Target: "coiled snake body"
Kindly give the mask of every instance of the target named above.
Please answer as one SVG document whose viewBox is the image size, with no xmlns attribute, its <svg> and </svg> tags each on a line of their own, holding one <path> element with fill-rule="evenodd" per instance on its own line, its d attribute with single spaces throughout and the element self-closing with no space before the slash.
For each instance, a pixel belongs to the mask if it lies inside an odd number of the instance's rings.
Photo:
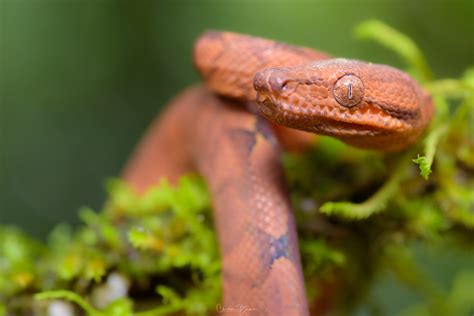
<svg viewBox="0 0 474 316">
<path fill-rule="evenodd" d="M 247 315 L 308 315 L 308 305 L 306 301 L 294 219 L 286 190 L 279 159 L 280 143 L 288 147 L 298 143 L 299 148 L 308 142 L 307 134 L 292 130 L 297 129 L 336 137 L 349 144 L 364 148 L 386 151 L 400 150 L 414 143 L 428 124 L 433 114 L 433 106 L 431 100 L 409 75 L 390 67 L 343 59 L 331 59 L 326 55 L 307 48 L 297 47 L 259 38 L 225 32 L 207 32 L 196 41 L 194 49 L 194 63 L 205 83 L 187 89 L 170 102 L 166 110 L 150 127 L 125 169 L 124 178 L 137 190 L 142 192 L 165 176 L 173 182 L 184 173 L 195 169 L 206 178 L 213 199 L 214 217 L 222 257 L 223 295 L 222 310 L 230 315 L 243 312 Z M 274 129 L 278 124 L 292 129 L 281 127 Z"/>
</svg>

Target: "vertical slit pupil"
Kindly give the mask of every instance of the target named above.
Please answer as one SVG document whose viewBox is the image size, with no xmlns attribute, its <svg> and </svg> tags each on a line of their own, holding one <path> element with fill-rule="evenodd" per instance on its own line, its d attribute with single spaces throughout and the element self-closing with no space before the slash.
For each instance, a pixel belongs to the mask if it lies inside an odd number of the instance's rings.
<svg viewBox="0 0 474 316">
<path fill-rule="evenodd" d="M 348 87 L 348 98 L 350 101 L 353 97 L 352 90 L 352 84 L 349 84 Z"/>
</svg>

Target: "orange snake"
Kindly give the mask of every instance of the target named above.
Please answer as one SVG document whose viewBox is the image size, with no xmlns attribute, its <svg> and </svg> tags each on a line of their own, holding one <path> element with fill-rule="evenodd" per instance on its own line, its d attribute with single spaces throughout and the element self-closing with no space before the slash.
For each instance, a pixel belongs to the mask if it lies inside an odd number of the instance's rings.
<svg viewBox="0 0 474 316">
<path fill-rule="evenodd" d="M 226 32 L 206 32 L 196 42 L 194 48 L 194 63 L 206 84 L 189 88 L 172 100 L 165 111 L 150 127 L 124 171 L 124 179 L 140 192 L 157 183 L 161 176 L 175 182 L 183 173 L 196 170 L 205 177 L 212 197 L 215 223 L 222 257 L 223 297 L 222 310 L 231 315 L 309 315 L 303 280 L 294 218 L 286 190 L 279 156 L 281 142 L 286 148 L 301 147 L 308 143 L 308 134 L 293 129 L 334 136 L 349 144 L 363 148 L 390 151 L 400 150 L 414 143 L 431 120 L 433 107 L 430 97 L 407 74 L 388 66 L 343 59 L 331 59 L 326 55 L 307 48 L 296 47 L 269 40 Z"/>
</svg>

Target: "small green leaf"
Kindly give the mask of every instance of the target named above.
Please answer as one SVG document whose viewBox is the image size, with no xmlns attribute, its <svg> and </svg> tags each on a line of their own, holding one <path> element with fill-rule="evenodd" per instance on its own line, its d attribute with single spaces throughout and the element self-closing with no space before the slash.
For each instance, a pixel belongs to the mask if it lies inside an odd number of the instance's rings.
<svg viewBox="0 0 474 316">
<path fill-rule="evenodd" d="M 80 255 L 72 251 L 70 253 L 64 254 L 62 258 L 56 262 L 56 270 L 60 278 L 66 280 L 70 280 L 78 276 L 81 270 L 83 265 L 83 261 Z"/>
<path fill-rule="evenodd" d="M 428 178 L 429 174 L 433 173 L 432 172 L 431 167 L 431 162 L 428 162 L 427 158 L 424 156 L 422 156 L 418 155 L 417 158 L 413 159 L 412 161 L 417 164 L 419 165 L 420 173 L 420 174 L 426 181 Z"/>
<path fill-rule="evenodd" d="M 162 285 L 158 285 L 155 291 L 163 297 L 163 302 L 166 304 L 173 304 L 181 301 L 181 299 L 175 291 L 171 288 L 167 286 Z"/>
<path fill-rule="evenodd" d="M 128 238 L 130 242 L 135 248 L 145 250 L 150 250 L 159 251 L 163 250 L 164 243 L 161 239 L 156 236 L 151 232 L 142 227 L 134 227 L 128 231 Z"/>
<path fill-rule="evenodd" d="M 107 315 L 114 316 L 132 316 L 133 314 L 133 302 L 129 299 L 125 298 L 121 298 L 116 300 L 111 303 L 105 308 L 103 312 Z"/>
<path fill-rule="evenodd" d="M 436 151 L 437 145 L 441 137 L 445 134 L 448 129 L 445 124 L 440 124 L 435 128 L 433 128 L 425 138 L 424 141 L 424 151 L 425 155 L 423 156 L 417 155 L 417 158 L 411 160 L 418 165 L 420 170 L 420 174 L 426 181 L 429 175 L 432 171 L 431 168 Z"/>
<path fill-rule="evenodd" d="M 58 290 L 56 291 L 47 291 L 35 294 L 34 297 L 37 300 L 60 299 L 68 300 L 75 303 L 81 307 L 89 316 L 106 316 L 106 314 L 102 313 L 98 310 L 97 310 L 90 304 L 78 294 L 70 291 L 64 290 Z"/>
<path fill-rule="evenodd" d="M 85 262 L 83 274 L 84 272 L 84 278 L 87 279 L 93 280 L 98 283 L 105 275 L 107 266 L 105 261 L 98 257 L 92 257 L 86 263 Z"/>
</svg>

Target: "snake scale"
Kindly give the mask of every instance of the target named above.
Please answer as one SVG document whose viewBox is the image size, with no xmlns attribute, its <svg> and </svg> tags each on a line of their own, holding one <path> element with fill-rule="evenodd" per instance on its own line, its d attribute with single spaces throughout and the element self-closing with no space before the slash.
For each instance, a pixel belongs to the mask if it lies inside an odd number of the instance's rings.
<svg viewBox="0 0 474 316">
<path fill-rule="evenodd" d="M 406 74 L 392 67 L 344 59 L 331 59 L 328 55 L 306 48 L 289 45 L 270 40 L 227 32 L 210 31 L 198 38 L 194 46 L 194 65 L 205 82 L 186 89 L 171 101 L 164 112 L 152 124 L 125 168 L 123 178 L 141 193 L 165 176 L 174 183 L 184 172 L 197 171 L 206 179 L 212 198 L 215 223 L 222 259 L 223 299 L 221 312 L 226 314 L 265 315 L 309 315 L 309 310 L 306 298 L 294 218 L 290 204 L 279 158 L 282 147 L 291 148 L 295 143 L 299 149 L 308 143 L 308 134 L 302 131 L 332 136 L 357 147 L 386 151 L 402 150 L 416 141 L 430 121 L 434 111 L 430 97 Z"/>
</svg>

